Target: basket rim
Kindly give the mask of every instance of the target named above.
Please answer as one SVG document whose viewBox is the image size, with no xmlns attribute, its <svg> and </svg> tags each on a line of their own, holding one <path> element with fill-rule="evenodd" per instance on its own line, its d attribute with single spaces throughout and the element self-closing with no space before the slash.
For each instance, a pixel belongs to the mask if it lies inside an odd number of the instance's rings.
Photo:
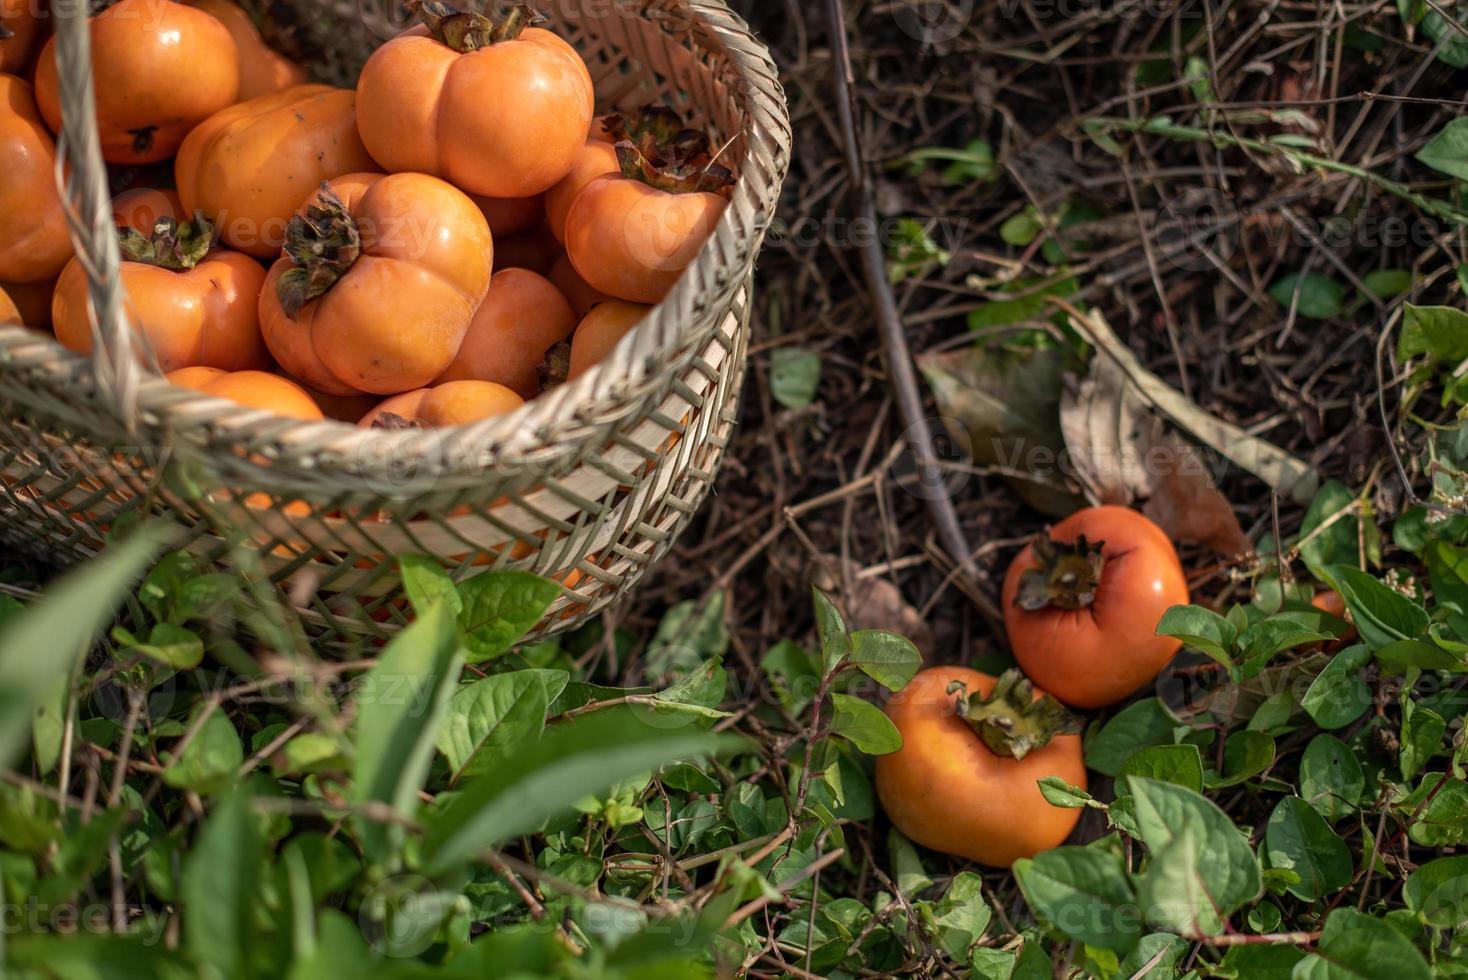
<svg viewBox="0 0 1468 980">
<path fill-rule="evenodd" d="M 651 394 L 636 389 L 683 375 L 698 357 L 705 334 L 712 335 L 729 312 L 720 310 L 747 280 L 774 212 L 789 165 L 791 136 L 788 108 L 771 53 L 723 0 L 666 0 L 690 15 L 688 36 L 696 46 L 726 58 L 737 83 L 728 88 L 743 117 L 744 158 L 728 203 L 712 235 L 663 301 L 596 367 L 507 414 L 465 426 L 418 430 L 366 430 L 341 421 L 290 421 L 171 384 L 156 368 L 134 357 L 126 340 L 117 349 L 96 343 L 91 357 L 70 351 L 53 338 L 31 334 L 53 347 L 62 371 L 90 360 L 100 393 L 117 397 L 117 412 L 139 437 L 149 428 L 172 439 L 200 425 L 227 430 L 235 442 L 286 444 L 298 450 L 315 437 L 340 449 L 344 440 L 359 448 L 371 446 L 388 466 L 406 459 L 432 460 L 440 472 L 463 474 L 576 452 L 575 441 L 547 438 L 547 430 L 576 419 L 611 421 L 643 411 Z M 85 233 L 100 238 L 100 250 L 117 252 L 110 223 L 99 237 L 99 223 L 76 217 L 71 233 L 78 257 L 96 254 Z M 92 106 L 89 99 L 82 115 L 92 126 L 71 166 L 70 185 L 90 163 L 102 169 Z M 115 299 L 122 291 L 100 280 L 108 262 L 85 262 L 93 295 Z M 319 476 L 348 472 L 335 450 L 314 461 Z M 90 92 L 90 58 L 84 58 L 71 88 Z M 127 320 L 120 302 L 99 304 L 98 323 L 112 310 L 119 325 Z M 131 377 L 109 378 L 114 359 L 132 359 Z M 58 179 L 67 153 L 68 127 L 58 140 Z M 354 452 L 353 476 L 363 476 L 362 455 Z M 687 348 L 678 362 L 666 359 L 666 350 Z M 129 419 L 125 404 L 132 398 L 137 415 Z M 62 69 L 70 63 L 62 44 Z M 710 316 L 711 297 L 719 305 Z"/>
</svg>

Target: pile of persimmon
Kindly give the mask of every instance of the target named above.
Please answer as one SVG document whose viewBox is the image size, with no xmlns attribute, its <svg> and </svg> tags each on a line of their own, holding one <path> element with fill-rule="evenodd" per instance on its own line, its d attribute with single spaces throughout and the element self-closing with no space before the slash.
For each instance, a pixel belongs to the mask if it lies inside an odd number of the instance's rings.
<svg viewBox="0 0 1468 980">
<path fill-rule="evenodd" d="M 668 107 L 598 117 L 593 79 L 580 54 L 528 5 L 482 15 L 423 0 L 408 3 L 417 23 L 371 55 L 351 90 L 311 82 L 311 71 L 272 46 L 251 5 L 227 0 L 118 0 L 89 19 L 99 142 L 112 179 L 124 309 L 150 364 L 184 387 L 306 422 L 333 419 L 381 428 L 460 426 L 505 413 L 597 367 L 672 289 L 720 221 L 735 176 L 720 163 L 721 148 Z M 90 352 L 95 318 L 83 259 L 75 257 L 56 177 L 56 143 L 64 123 L 55 39 L 34 4 L 0 4 L 0 307 L 0 320 L 53 331 L 63 346 Z"/>
</svg>

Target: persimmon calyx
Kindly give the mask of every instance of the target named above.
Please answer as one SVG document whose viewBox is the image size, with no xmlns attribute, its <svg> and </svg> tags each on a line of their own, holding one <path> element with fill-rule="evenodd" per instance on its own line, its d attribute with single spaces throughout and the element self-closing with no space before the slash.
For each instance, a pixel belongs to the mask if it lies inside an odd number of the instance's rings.
<svg viewBox="0 0 1468 980">
<path fill-rule="evenodd" d="M 130 227 L 119 229 L 119 246 L 124 260 L 153 266 L 174 271 L 186 271 L 193 268 L 206 257 L 215 244 L 215 226 L 200 212 L 195 212 L 193 220 L 180 223 L 171 217 L 159 218 L 149 235 Z"/>
<path fill-rule="evenodd" d="M 416 16 L 427 28 L 434 39 L 460 53 L 467 53 L 499 43 L 518 39 L 525 29 L 543 22 L 544 18 L 527 4 L 515 4 L 504 17 L 497 20 L 480 13 L 461 10 L 453 5 L 435 0 L 412 0 L 406 5 L 410 14 Z"/>
<path fill-rule="evenodd" d="M 673 194 L 696 193 L 721 193 L 736 182 L 732 170 L 711 162 L 685 161 L 650 150 L 648 137 L 644 137 L 642 147 L 628 139 L 618 143 L 616 149 L 622 175 L 629 179 L 638 180 L 660 190 Z"/>
<path fill-rule="evenodd" d="M 360 230 L 344 204 L 327 183 L 323 182 L 315 198 L 308 206 L 304 215 L 294 215 L 287 226 L 284 250 L 296 267 L 285 272 L 278 281 L 277 291 L 282 307 L 289 318 L 295 320 L 306 303 L 325 294 L 346 274 L 361 255 Z"/>
<path fill-rule="evenodd" d="M 1033 685 L 1019 670 L 1009 670 L 999 678 L 991 695 L 983 700 L 969 691 L 963 681 L 954 681 L 947 689 L 948 694 L 957 696 L 957 712 L 975 731 L 987 747 L 997 755 L 1022 760 L 1031 752 L 1045 747 L 1058 735 L 1079 733 L 1084 727 L 1084 721 L 1049 695 L 1035 699 Z"/>
<path fill-rule="evenodd" d="M 608 115 L 603 120 L 603 127 L 616 143 L 628 141 L 663 158 L 675 158 L 681 161 L 710 160 L 712 156 L 710 141 L 706 133 L 687 126 L 678 111 L 667 105 L 649 105 L 639 109 Z"/>
<path fill-rule="evenodd" d="M 1087 608 L 1094 602 L 1102 577 L 1106 561 L 1103 542 L 1091 543 L 1082 535 L 1072 545 L 1041 535 L 1034 543 L 1032 550 L 1039 564 L 1021 575 L 1016 601 L 1021 609 L 1034 612 L 1048 608 L 1075 611 Z"/>
<path fill-rule="evenodd" d="M 537 372 L 542 389 L 546 391 L 566 383 L 569 377 L 571 358 L 571 344 L 562 340 L 549 348 L 542 363 L 537 366 Z"/>
</svg>

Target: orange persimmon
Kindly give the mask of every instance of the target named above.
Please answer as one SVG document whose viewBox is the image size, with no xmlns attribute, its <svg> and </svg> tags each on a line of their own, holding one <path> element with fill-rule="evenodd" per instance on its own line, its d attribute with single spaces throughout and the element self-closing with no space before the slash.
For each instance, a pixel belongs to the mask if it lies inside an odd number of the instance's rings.
<svg viewBox="0 0 1468 980">
<path fill-rule="evenodd" d="M 135 188 L 118 193 L 113 199 L 113 223 L 119 227 L 130 228 L 146 235 L 151 234 L 160 220 L 167 218 L 178 220 L 186 214 L 176 191 L 167 189 Z"/>
<path fill-rule="evenodd" d="M 240 86 L 238 98 L 243 101 L 309 82 L 309 74 L 305 69 L 271 47 L 263 38 L 255 22 L 245 10 L 231 0 L 189 0 L 191 5 L 213 16 L 223 24 L 234 40 L 240 57 Z"/>
<path fill-rule="evenodd" d="M 651 310 L 649 306 L 615 300 L 596 305 L 577 327 L 571 345 L 569 380 L 574 380 L 595 367 L 614 349 L 621 340 L 643 321 Z"/>
<path fill-rule="evenodd" d="M 236 104 L 208 118 L 189 134 L 180 148 L 174 170 L 180 197 L 189 214 L 200 209 L 218 226 L 223 243 L 259 258 L 275 259 L 284 245 L 286 224 L 321 182 L 347 174 L 378 169 L 357 136 L 357 93 L 321 85 L 302 85 Z"/>
<path fill-rule="evenodd" d="M 549 349 L 570 337 L 578 322 L 568 302 L 548 279 L 528 270 L 511 267 L 494 275 L 486 298 L 477 311 L 453 364 L 439 377 L 439 382 L 470 380 L 495 382 L 513 390 L 522 398 L 534 398 L 541 390 L 540 372 Z"/>
<path fill-rule="evenodd" d="M 55 184 L 56 148 L 39 115 L 31 85 L 13 75 L 0 75 L 0 272 L 0 281 L 29 282 L 55 278 L 73 253 L 61 197 Z"/>
<path fill-rule="evenodd" d="M 238 371 L 267 367 L 269 361 L 260 331 L 256 304 L 266 275 L 260 265 L 247 256 L 212 246 L 213 230 L 205 218 L 180 225 L 166 218 L 148 236 L 129 228 L 120 231 L 124 259 L 119 271 L 127 312 L 135 330 L 142 334 L 164 373 L 188 367 L 205 366 Z M 88 354 L 93 346 L 87 277 L 81 263 L 74 259 L 61 274 L 53 300 L 53 321 L 58 340 L 72 350 Z"/>
<path fill-rule="evenodd" d="M 590 286 L 575 269 L 568 256 L 562 254 L 547 274 L 547 278 L 556 286 L 571 305 L 578 320 L 583 319 L 596 306 L 612 298 Z"/>
<path fill-rule="evenodd" d="M 43 14 L 40 9 L 39 0 L 0 0 L 0 34 L 5 34 L 0 39 L 0 72 L 19 74 L 24 71 L 43 33 Z"/>
<path fill-rule="evenodd" d="M 376 429 L 433 428 L 465 425 L 512 412 L 525 404 L 524 399 L 508 388 L 491 382 L 473 381 L 456 381 L 402 394 L 388 399 L 360 420 L 360 427 Z"/>
<path fill-rule="evenodd" d="M 588 138 L 576 159 L 570 172 L 545 195 L 546 216 L 551 229 L 558 241 L 565 243 L 567 217 L 576 198 L 592 181 L 600 177 L 621 172 L 616 147 L 604 139 Z"/>
<path fill-rule="evenodd" d="M 35 282 L 26 283 L 0 282 L 0 290 L 7 294 L 11 303 L 18 313 L 21 321 L 25 326 L 38 330 L 51 330 L 51 306 L 56 283 L 54 278 Z"/>
<path fill-rule="evenodd" d="M 531 232 L 541 224 L 546 212 L 546 199 L 544 195 L 521 198 L 499 198 L 470 195 L 484 214 L 494 237 L 498 240 Z"/>
<path fill-rule="evenodd" d="M 364 143 L 383 167 L 394 172 L 416 171 L 444 177 L 470 193 L 499 198 L 527 198 L 547 191 L 569 172 L 591 126 L 595 94 L 588 69 L 575 49 L 551 31 L 530 25 L 535 14 L 521 5 L 499 20 L 436 3 L 413 0 L 407 6 L 424 21 L 377 49 L 363 68 L 357 87 L 361 97 L 360 128 Z"/>
<path fill-rule="evenodd" d="M 315 361 L 290 360 L 283 345 L 271 343 L 285 370 L 329 394 L 365 393 L 393 395 L 429 385 L 453 362 L 478 307 L 488 292 L 493 262 L 493 239 L 482 213 L 462 191 L 430 175 L 405 173 L 384 177 L 366 187 L 350 205 L 324 184 L 305 213 L 290 220 L 285 255 L 272 266 L 260 297 L 260 316 L 264 333 L 273 338 L 295 334 L 294 348 L 304 349 L 307 338 Z M 328 388 L 310 375 L 318 362 L 334 384 Z"/>
<path fill-rule="evenodd" d="M 234 40 L 221 21 L 203 11 L 167 0 L 121 0 L 90 19 L 91 49 L 97 120 L 103 156 L 110 164 L 142 164 L 158 162 L 174 155 L 188 133 L 203 120 L 236 102 L 240 89 L 240 56 Z M 43 50 L 36 71 L 37 98 L 42 114 L 55 133 L 61 130 L 60 85 L 53 37 Z"/>
</svg>

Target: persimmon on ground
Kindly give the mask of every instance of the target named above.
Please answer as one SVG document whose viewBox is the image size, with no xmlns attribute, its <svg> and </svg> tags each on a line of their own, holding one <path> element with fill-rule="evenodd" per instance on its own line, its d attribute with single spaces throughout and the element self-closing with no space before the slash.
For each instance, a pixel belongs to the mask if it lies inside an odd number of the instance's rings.
<svg viewBox="0 0 1468 980">
<path fill-rule="evenodd" d="M 415 0 L 407 5 L 423 22 L 377 49 L 363 68 L 357 87 L 361 98 L 360 128 L 365 145 L 382 166 L 393 172 L 421 172 L 445 178 L 470 193 L 499 198 L 525 198 L 546 192 L 568 173 L 585 140 L 592 119 L 595 95 L 590 74 L 576 49 L 551 31 L 531 25 L 535 14 L 526 6 L 516 6 L 500 19 Z"/>
<path fill-rule="evenodd" d="M 0 183 L 0 281 L 29 282 L 55 278 L 73 253 L 63 206 L 55 183 L 56 148 L 40 117 L 31 85 L 16 76 L 0 74 Z"/>
<path fill-rule="evenodd" d="M 306 70 L 266 43 L 253 19 L 243 8 L 230 0 L 189 0 L 191 5 L 213 16 L 223 24 L 235 42 L 240 61 L 240 79 L 239 100 L 246 100 L 310 82 L 309 74 Z"/>
<path fill-rule="evenodd" d="M 1042 795 L 1037 781 L 1054 776 L 1083 789 L 1088 783 L 1080 740 L 1081 721 L 1014 671 L 998 679 L 960 666 L 924 670 L 890 700 L 886 712 L 902 737 L 902 749 L 876 758 L 876 787 L 885 811 L 901 832 L 922 846 L 999 868 L 1061 845 L 1076 827 L 1081 811 L 1052 806 Z"/>
<path fill-rule="evenodd" d="M 429 385 L 450 367 L 489 288 L 493 258 L 492 237 L 483 215 L 466 194 L 443 181 L 425 174 L 395 174 L 357 188 L 355 201 L 344 199 L 324 184 L 305 212 L 291 219 L 284 256 L 271 268 L 260 297 L 261 326 L 282 367 L 311 386 L 332 394 L 368 393 L 391 396 Z M 325 377 L 313 377 L 319 366 Z"/>
<path fill-rule="evenodd" d="M 91 50 L 97 121 L 103 157 L 114 164 L 152 164 L 173 156 L 191 130 L 204 120 L 238 101 L 241 79 L 240 58 L 236 43 L 225 25 L 205 11 L 167 0 L 121 0 L 90 19 Z M 53 132 L 59 132 L 62 120 L 55 38 L 42 51 L 36 70 L 37 95 L 42 114 Z"/>
<path fill-rule="evenodd" d="M 599 364 L 652 310 L 649 306 L 613 300 L 598 305 L 591 310 L 578 326 L 572 340 L 570 355 L 568 380 L 575 380 Z"/>
<path fill-rule="evenodd" d="M 1065 703 L 1079 708 L 1097 708 L 1117 703 L 1154 680 L 1181 648 L 1181 640 L 1155 633 L 1160 620 L 1170 607 L 1189 604 L 1188 584 L 1175 548 L 1164 532 L 1144 515 L 1124 507 L 1106 506 L 1083 509 L 1057 525 L 1017 555 L 1007 574 L 1002 591 L 1003 615 L 1015 657 L 1031 679 Z"/>
<path fill-rule="evenodd" d="M 528 270 L 511 267 L 494 275 L 487 296 L 475 314 L 467 334 L 453 362 L 439 378 L 440 382 L 471 380 L 496 382 L 526 399 L 537 397 L 542 387 L 540 373 L 550 349 L 570 337 L 578 322 L 569 303 L 548 279 Z"/>
<path fill-rule="evenodd" d="M 302 85 L 237 104 L 208 118 L 188 135 L 178 153 L 174 171 L 181 201 L 189 213 L 201 209 L 219 229 L 222 240 L 231 247 L 263 259 L 275 259 L 284 245 L 286 227 L 295 212 L 322 182 L 347 174 L 379 169 L 357 136 L 357 93 L 322 85 Z"/>
<path fill-rule="evenodd" d="M 258 322 L 258 297 L 266 276 L 262 267 L 248 256 L 213 246 L 213 229 L 205 218 L 181 224 L 165 218 L 147 235 L 130 228 L 120 230 L 123 260 L 119 274 L 129 318 L 164 372 L 202 366 L 237 371 L 267 368 L 269 361 Z M 58 341 L 84 355 L 93 349 L 87 276 L 80 262 L 74 259 L 61 274 L 53 299 L 52 316 Z"/>
</svg>

